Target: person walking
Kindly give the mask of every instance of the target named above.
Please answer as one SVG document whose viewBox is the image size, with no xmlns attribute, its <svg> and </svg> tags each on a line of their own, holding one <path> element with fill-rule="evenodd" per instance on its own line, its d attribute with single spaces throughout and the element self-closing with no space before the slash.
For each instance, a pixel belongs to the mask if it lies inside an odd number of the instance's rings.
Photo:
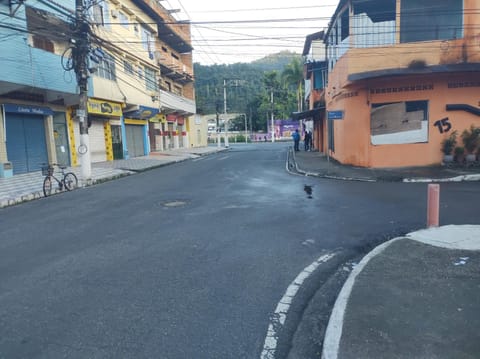
<svg viewBox="0 0 480 359">
<path fill-rule="evenodd" d="M 292 137 L 294 141 L 294 151 L 299 151 L 299 148 L 300 136 L 298 132 L 298 129 L 296 129 L 294 133 L 293 132 Z"/>
</svg>

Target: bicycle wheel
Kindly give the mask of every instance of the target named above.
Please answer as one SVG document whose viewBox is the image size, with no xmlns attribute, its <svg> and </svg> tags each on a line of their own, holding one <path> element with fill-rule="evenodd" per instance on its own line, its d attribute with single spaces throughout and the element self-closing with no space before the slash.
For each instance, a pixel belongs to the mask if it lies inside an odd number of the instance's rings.
<svg viewBox="0 0 480 359">
<path fill-rule="evenodd" d="M 67 172 L 69 173 L 66 173 L 63 179 L 63 182 L 66 190 L 70 191 L 74 189 L 77 188 L 78 184 L 78 180 L 75 174 L 71 172 Z"/>
<path fill-rule="evenodd" d="M 43 187 L 43 192 L 45 197 L 46 197 L 52 194 L 52 180 L 50 176 L 46 176 L 44 180 Z"/>
</svg>

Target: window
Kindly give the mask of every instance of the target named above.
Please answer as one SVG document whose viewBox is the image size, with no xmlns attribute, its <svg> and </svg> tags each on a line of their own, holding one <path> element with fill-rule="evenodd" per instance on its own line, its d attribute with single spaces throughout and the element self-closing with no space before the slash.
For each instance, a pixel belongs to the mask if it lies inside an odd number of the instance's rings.
<svg viewBox="0 0 480 359">
<path fill-rule="evenodd" d="M 109 11 L 107 2 L 97 2 L 99 3 L 95 3 L 92 7 L 92 12 L 93 20 L 96 25 L 101 25 L 110 28 L 110 20 L 108 11 Z"/>
<path fill-rule="evenodd" d="M 419 2 L 416 0 L 401 0 L 401 29 L 400 38 L 402 43 L 421 41 L 442 40 L 447 40 L 461 38 L 463 37 L 463 0 L 426 0 Z"/>
<path fill-rule="evenodd" d="M 392 45 L 396 43 L 396 0 L 367 0 L 353 4 L 353 13 L 351 29 L 354 34 L 354 46 L 358 48 Z"/>
<path fill-rule="evenodd" d="M 154 55 L 153 56 L 154 51 L 153 34 L 149 30 L 142 26 L 141 34 L 142 38 L 142 45 L 144 49 L 148 52 L 150 58 L 153 59 Z"/>
<path fill-rule="evenodd" d="M 146 88 L 147 90 L 156 92 L 158 91 L 158 87 L 156 77 L 156 71 L 153 69 L 146 66 L 144 67 L 145 73 L 145 80 Z"/>
<path fill-rule="evenodd" d="M 33 47 L 40 49 L 42 49 L 49 52 L 54 53 L 54 43 L 48 39 L 47 38 L 35 35 L 33 37 Z"/>
<path fill-rule="evenodd" d="M 101 60 L 98 67 L 98 71 L 96 73 L 97 76 L 114 81 L 116 80 L 115 63 L 114 58 L 109 54 L 105 53 L 104 57 Z"/>
<path fill-rule="evenodd" d="M 175 85 L 174 88 L 173 93 L 174 93 L 180 96 L 182 95 L 182 87 Z"/>
<path fill-rule="evenodd" d="M 342 41 L 348 37 L 349 35 L 349 11 L 347 8 L 342 14 L 340 18 L 341 26 L 341 39 Z"/>
<path fill-rule="evenodd" d="M 129 18 L 123 12 L 119 12 L 119 21 L 123 28 L 129 29 Z"/>
<path fill-rule="evenodd" d="M 132 63 L 126 60 L 123 61 L 124 67 L 124 71 L 126 74 L 133 75 L 134 73 L 134 71 Z"/>
<path fill-rule="evenodd" d="M 374 145 L 415 143 L 428 142 L 428 101 L 408 101 L 404 102 L 372 104 L 371 113 L 371 143 Z"/>
</svg>

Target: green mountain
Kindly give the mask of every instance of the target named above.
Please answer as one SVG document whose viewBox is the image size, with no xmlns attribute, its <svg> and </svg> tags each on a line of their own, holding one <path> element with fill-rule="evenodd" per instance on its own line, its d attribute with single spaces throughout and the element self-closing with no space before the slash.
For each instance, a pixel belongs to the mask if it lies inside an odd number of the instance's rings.
<svg viewBox="0 0 480 359">
<path fill-rule="evenodd" d="M 278 53 L 270 55 L 250 63 L 236 63 L 228 65 L 211 65 L 207 66 L 196 63 L 194 65 L 196 100 L 198 114 L 209 114 L 217 112 L 224 113 L 224 88 L 226 93 L 227 112 L 230 113 L 236 112 L 241 113 L 246 113 L 248 117 L 254 119 L 253 123 L 256 123 L 255 118 L 260 119 L 264 119 L 267 114 L 257 112 L 261 102 L 265 102 L 265 98 L 267 95 L 267 90 L 264 85 L 264 74 L 275 71 L 281 74 L 284 69 L 295 57 L 301 58 L 301 55 L 287 51 L 283 51 Z"/>
</svg>

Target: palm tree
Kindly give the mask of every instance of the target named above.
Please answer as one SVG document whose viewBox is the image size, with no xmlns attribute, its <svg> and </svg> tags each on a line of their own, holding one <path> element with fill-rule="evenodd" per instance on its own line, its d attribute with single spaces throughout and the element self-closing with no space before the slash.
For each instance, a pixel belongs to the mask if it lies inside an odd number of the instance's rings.
<svg viewBox="0 0 480 359">
<path fill-rule="evenodd" d="M 303 88 L 304 82 L 303 67 L 298 58 L 294 58 L 285 68 L 282 73 L 282 78 L 284 82 L 287 86 L 294 86 L 296 89 L 297 109 L 300 113 L 303 109 Z"/>
</svg>

